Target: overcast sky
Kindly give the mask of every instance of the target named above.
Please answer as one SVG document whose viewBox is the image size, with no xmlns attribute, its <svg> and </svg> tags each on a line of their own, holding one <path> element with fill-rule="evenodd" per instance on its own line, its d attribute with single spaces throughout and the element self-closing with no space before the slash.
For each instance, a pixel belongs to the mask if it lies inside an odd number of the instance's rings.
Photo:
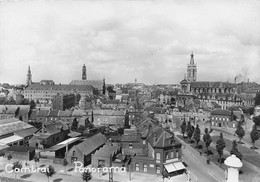
<svg viewBox="0 0 260 182">
<path fill-rule="evenodd" d="M 107 1 L 101 0 L 79 1 L 10 2 L 0 3 L 0 83 L 6 82 L 13 83 L 25 83 L 28 66 L 31 66 L 33 81 L 37 82 L 43 79 L 51 79 L 58 83 L 68 83 L 72 80 L 81 78 L 81 71 L 84 63 L 87 67 L 87 77 L 92 80 L 106 78 L 106 83 L 125 83 L 137 81 L 149 84 L 158 83 L 179 83 L 184 77 L 192 50 L 198 67 L 198 81 L 233 81 L 236 75 L 242 74 L 244 79 L 248 79 L 260 83 L 260 1 L 256 0 L 213 1 L 207 0 L 177 0 L 173 1 L 163 0 L 126 1 L 113 0 Z"/>
</svg>

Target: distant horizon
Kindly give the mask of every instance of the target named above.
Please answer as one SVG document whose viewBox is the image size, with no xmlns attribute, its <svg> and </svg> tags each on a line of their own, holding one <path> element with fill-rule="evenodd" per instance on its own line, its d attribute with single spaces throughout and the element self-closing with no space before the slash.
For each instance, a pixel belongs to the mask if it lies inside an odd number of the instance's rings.
<svg viewBox="0 0 260 182">
<path fill-rule="evenodd" d="M 172 1 L 168 0 L 161 1 L 157 0 L 149 1 L 129 1 L 125 0 L 119 1 L 110 0 L 106 1 L 33 1 L 1 2 L 0 11 L 0 83 L 6 82 L 11 84 L 26 83 L 27 66 L 31 65 L 32 81 L 53 80 L 57 83 L 68 83 L 72 80 L 80 80 L 83 63 L 87 68 L 87 80 L 101 80 L 105 77 L 107 83 L 133 83 L 136 78 L 138 82 L 150 85 L 158 83 L 165 84 L 177 84 L 184 78 L 192 51 L 197 68 L 197 80 L 222 81 L 234 82 L 235 77 L 238 77 L 238 82 L 245 81 L 259 82 L 260 54 L 260 1 L 254 0 L 250 1 L 238 0 L 225 1 L 181 0 Z"/>
</svg>

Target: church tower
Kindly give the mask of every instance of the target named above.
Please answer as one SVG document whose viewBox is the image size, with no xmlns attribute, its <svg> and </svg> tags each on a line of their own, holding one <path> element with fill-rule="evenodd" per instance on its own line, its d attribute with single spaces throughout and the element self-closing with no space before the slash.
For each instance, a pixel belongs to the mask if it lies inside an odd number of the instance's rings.
<svg viewBox="0 0 260 182">
<path fill-rule="evenodd" d="M 82 70 L 82 80 L 86 80 L 87 78 L 86 71 L 86 67 L 84 63 Z"/>
<path fill-rule="evenodd" d="M 30 68 L 30 65 L 28 68 L 27 77 L 26 84 L 28 85 L 32 84 L 32 76 Z"/>
<path fill-rule="evenodd" d="M 187 81 L 196 81 L 197 79 L 197 66 L 194 61 L 194 57 L 193 52 L 192 52 L 190 60 L 190 63 L 188 64 L 187 71 Z"/>
</svg>

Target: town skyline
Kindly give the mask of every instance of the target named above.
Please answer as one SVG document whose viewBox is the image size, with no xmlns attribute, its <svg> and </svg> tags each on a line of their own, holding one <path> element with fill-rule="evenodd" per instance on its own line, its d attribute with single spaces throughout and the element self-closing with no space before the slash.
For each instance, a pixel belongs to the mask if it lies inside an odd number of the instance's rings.
<svg viewBox="0 0 260 182">
<path fill-rule="evenodd" d="M 0 65 L 2 69 L 0 76 L 0 83 L 7 82 L 13 84 L 25 83 L 28 66 L 32 68 L 33 81 L 38 81 L 49 78 L 57 83 L 68 83 L 72 80 L 81 78 L 82 65 L 86 63 L 88 78 L 94 80 L 106 78 L 106 83 L 127 83 L 132 82 L 136 79 L 140 82 L 148 84 L 175 84 L 180 82 L 186 73 L 186 67 L 189 62 L 191 52 L 193 51 L 198 69 L 198 81 L 226 81 L 233 82 L 235 77 L 240 74 L 244 75 L 242 81 L 250 80 L 257 83 L 260 78 L 258 71 L 260 64 L 260 38 L 258 32 L 260 28 L 258 7 L 260 6 L 258 1 L 241 1 L 218 2 L 210 1 L 206 2 L 198 1 L 165 1 L 161 2 L 157 1 L 124 1 L 120 2 L 114 1 L 105 2 L 101 1 L 53 2 L 32 2 L 2 3 L 0 9 L 0 41 Z"/>
</svg>

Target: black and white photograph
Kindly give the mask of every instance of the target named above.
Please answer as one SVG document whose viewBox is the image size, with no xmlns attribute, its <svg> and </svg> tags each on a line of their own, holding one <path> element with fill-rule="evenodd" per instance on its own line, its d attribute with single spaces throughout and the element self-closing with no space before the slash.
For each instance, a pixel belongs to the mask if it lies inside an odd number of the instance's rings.
<svg viewBox="0 0 260 182">
<path fill-rule="evenodd" d="M 92 0 L 0 0 L 0 181 L 7 182 L 171 182 L 260 182 L 260 176 L 260 0 Z"/>
</svg>

